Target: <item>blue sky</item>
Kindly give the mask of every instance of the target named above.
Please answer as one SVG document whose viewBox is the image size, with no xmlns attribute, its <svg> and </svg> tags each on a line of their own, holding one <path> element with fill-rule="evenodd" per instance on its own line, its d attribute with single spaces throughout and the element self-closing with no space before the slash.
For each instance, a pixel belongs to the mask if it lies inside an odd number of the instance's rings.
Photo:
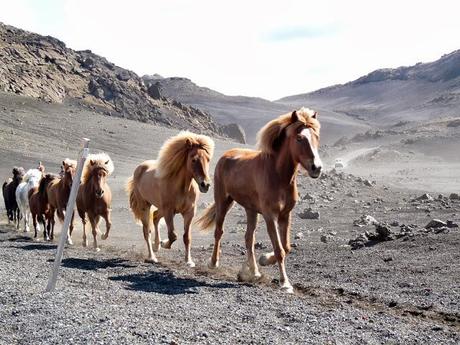
<svg viewBox="0 0 460 345">
<path fill-rule="evenodd" d="M 378 68 L 406 65 L 435 60 L 444 54 L 460 48 L 460 19 L 460 1 L 445 0 L 412 2 L 391 0 L 380 2 L 358 0 L 301 1 L 295 0 L 275 1 L 151 0 L 124 1 L 120 0 L 0 0 L 0 21 L 38 33 L 57 37 L 74 49 L 88 49 L 123 67 L 131 69 L 140 75 L 158 73 L 165 76 L 182 76 L 190 78 L 198 84 L 232 95 L 257 96 L 272 99 L 313 90 L 334 84 L 347 82 Z"/>
</svg>

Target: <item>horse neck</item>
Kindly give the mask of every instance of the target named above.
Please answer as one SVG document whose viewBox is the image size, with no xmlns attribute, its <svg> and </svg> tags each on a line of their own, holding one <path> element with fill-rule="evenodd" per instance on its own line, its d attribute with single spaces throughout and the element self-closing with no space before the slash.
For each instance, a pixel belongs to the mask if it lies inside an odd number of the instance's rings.
<svg viewBox="0 0 460 345">
<path fill-rule="evenodd" d="M 179 192 L 183 191 L 185 192 L 189 190 L 192 183 L 193 176 L 192 175 L 186 168 L 187 167 L 183 167 L 174 177 L 171 178 L 176 179 L 178 181 L 174 184 Z"/>
<path fill-rule="evenodd" d="M 280 149 L 276 154 L 275 158 L 275 162 L 276 170 L 280 179 L 281 185 L 288 185 L 296 182 L 296 179 L 298 167 L 298 163 L 294 160 L 290 151 L 288 145 L 287 141 L 285 141 Z"/>
</svg>

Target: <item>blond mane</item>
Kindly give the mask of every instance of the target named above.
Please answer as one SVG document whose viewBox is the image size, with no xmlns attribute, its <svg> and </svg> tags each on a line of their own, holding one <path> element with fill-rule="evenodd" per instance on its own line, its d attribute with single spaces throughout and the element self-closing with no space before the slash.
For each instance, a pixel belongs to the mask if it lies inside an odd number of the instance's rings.
<svg viewBox="0 0 460 345">
<path fill-rule="evenodd" d="M 197 134 L 187 131 L 182 131 L 177 135 L 170 138 L 163 144 L 158 155 L 157 161 L 156 176 L 160 178 L 167 178 L 176 175 L 179 171 L 185 167 L 189 145 L 195 145 L 199 146 L 204 150 L 206 155 L 209 160 L 212 158 L 214 149 L 214 143 L 212 139 L 207 136 Z"/>
<path fill-rule="evenodd" d="M 108 177 L 112 174 L 114 170 L 114 165 L 112 160 L 108 154 L 104 153 L 99 153 L 97 154 L 89 154 L 85 161 L 84 167 L 83 168 L 81 182 L 84 183 L 90 179 L 92 171 L 97 168 L 101 168 L 105 170 Z"/>
<path fill-rule="evenodd" d="M 66 166 L 76 168 L 77 166 L 77 161 L 75 160 L 71 160 L 73 159 L 66 158 L 65 160 L 64 158 L 63 165 Z"/>
<path fill-rule="evenodd" d="M 269 154 L 276 153 L 275 144 L 288 126 L 292 123 L 291 119 L 292 115 L 292 111 L 291 113 L 284 114 L 266 124 L 257 134 L 257 148 L 262 152 Z M 313 110 L 303 107 L 295 111 L 299 119 L 304 125 L 312 128 L 319 136 L 320 125 L 318 120 L 313 117 L 317 113 Z"/>
</svg>

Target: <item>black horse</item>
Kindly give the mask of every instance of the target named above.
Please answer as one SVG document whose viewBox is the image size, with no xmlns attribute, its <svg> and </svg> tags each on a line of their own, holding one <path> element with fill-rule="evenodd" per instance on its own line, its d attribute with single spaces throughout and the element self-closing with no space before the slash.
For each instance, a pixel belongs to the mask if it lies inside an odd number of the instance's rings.
<svg viewBox="0 0 460 345">
<path fill-rule="evenodd" d="M 15 194 L 17 187 L 22 181 L 23 177 L 25 173 L 24 169 L 21 167 L 14 167 L 12 171 L 13 175 L 13 178 L 9 178 L 8 181 L 4 182 L 2 189 L 5 206 L 7 212 L 8 222 L 19 222 L 21 217 L 19 208 L 18 207 Z"/>
</svg>

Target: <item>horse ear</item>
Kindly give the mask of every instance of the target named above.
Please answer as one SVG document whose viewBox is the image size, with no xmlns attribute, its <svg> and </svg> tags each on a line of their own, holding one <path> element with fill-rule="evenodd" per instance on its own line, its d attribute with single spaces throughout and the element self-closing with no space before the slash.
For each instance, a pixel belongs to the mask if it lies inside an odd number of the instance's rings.
<svg viewBox="0 0 460 345">
<path fill-rule="evenodd" d="M 294 123 L 298 121 L 299 121 L 299 120 L 296 110 L 294 110 L 291 115 L 291 122 Z"/>
<path fill-rule="evenodd" d="M 63 167 L 64 166 L 66 165 L 65 160 L 62 161 L 62 162 Z"/>
<path fill-rule="evenodd" d="M 90 160 L 90 164 L 93 165 L 95 164 L 94 160 Z"/>
<path fill-rule="evenodd" d="M 105 163 L 105 165 L 108 165 L 110 161 L 111 160 L 107 160 Z"/>
<path fill-rule="evenodd" d="M 319 112 L 315 111 L 312 117 L 312 118 L 317 119 L 318 113 Z"/>
<path fill-rule="evenodd" d="M 186 140 L 186 145 L 189 149 L 190 148 L 193 146 L 192 142 L 188 137 Z"/>
</svg>

